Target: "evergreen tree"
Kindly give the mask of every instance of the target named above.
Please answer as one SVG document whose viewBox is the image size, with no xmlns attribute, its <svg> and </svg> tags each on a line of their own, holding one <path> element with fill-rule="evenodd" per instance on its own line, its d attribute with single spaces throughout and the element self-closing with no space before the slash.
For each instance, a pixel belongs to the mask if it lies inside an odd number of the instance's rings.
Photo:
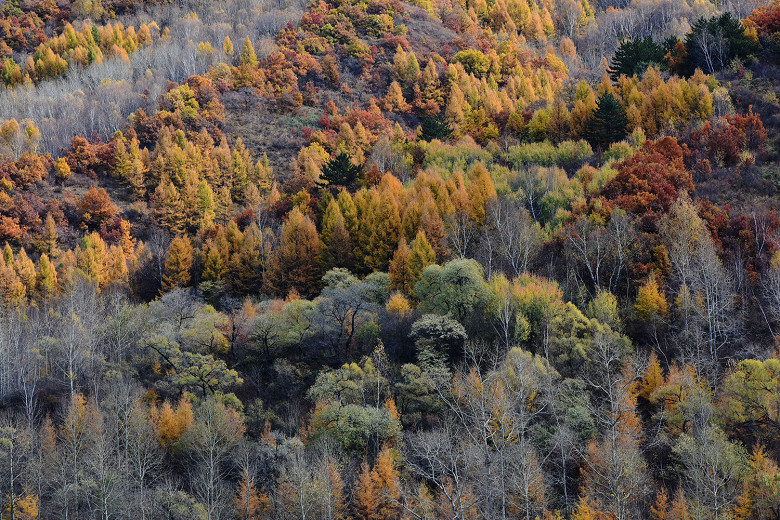
<svg viewBox="0 0 780 520">
<path fill-rule="evenodd" d="M 685 46 L 687 53 L 687 73 L 692 75 L 697 67 L 711 74 L 723 69 L 734 59 L 744 59 L 757 50 L 757 44 L 745 35 L 745 26 L 728 11 L 719 16 L 714 16 L 708 19 L 702 17 L 693 24 L 685 40 Z"/>
<path fill-rule="evenodd" d="M 631 77 L 636 74 L 640 75 L 646 70 L 649 65 L 663 65 L 665 53 L 663 45 L 656 44 L 649 35 L 644 38 L 637 38 L 632 40 L 626 39 L 621 42 L 613 57 L 612 64 L 608 71 L 613 81 L 618 81 L 621 75 L 625 75 Z"/>
<path fill-rule="evenodd" d="M 596 110 L 586 122 L 586 138 L 594 149 L 598 148 L 602 150 L 608 148 L 610 144 L 617 142 L 625 138 L 627 134 L 627 128 L 629 121 L 625 110 L 616 97 L 610 91 L 605 91 L 599 98 Z"/>
<path fill-rule="evenodd" d="M 421 118 L 420 121 L 422 132 L 422 138 L 427 141 L 435 139 L 443 140 L 448 138 L 452 134 L 452 130 L 443 111 L 439 111 L 437 114 Z"/>
<path fill-rule="evenodd" d="M 352 163 L 350 155 L 343 152 L 338 152 L 335 156 L 323 165 L 321 179 L 317 184 L 321 187 L 330 186 L 341 186 L 348 187 L 354 185 L 362 171 L 361 167 Z"/>
</svg>

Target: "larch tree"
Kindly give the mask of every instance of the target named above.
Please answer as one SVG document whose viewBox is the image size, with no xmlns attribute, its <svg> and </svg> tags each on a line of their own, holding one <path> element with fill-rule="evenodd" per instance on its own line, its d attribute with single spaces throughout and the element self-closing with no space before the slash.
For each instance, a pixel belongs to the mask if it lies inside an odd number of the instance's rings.
<svg viewBox="0 0 780 520">
<path fill-rule="evenodd" d="M 175 288 L 182 288 L 187 287 L 191 279 L 191 272 L 193 265 L 193 248 L 189 239 L 182 237 L 178 237 L 172 240 L 164 265 L 162 285 L 165 291 L 169 291 Z"/>
<path fill-rule="evenodd" d="M 266 272 L 265 281 L 266 287 L 275 293 L 285 295 L 293 290 L 302 295 L 312 295 L 315 291 L 320 279 L 319 261 L 321 254 L 321 244 L 314 223 L 297 208 L 293 208 L 282 227 L 279 247 L 272 254 L 269 268 Z"/>
<path fill-rule="evenodd" d="M 394 254 L 389 264 L 389 273 L 391 284 L 391 289 L 399 291 L 405 294 L 410 294 L 414 284 L 409 262 L 411 251 L 408 246 L 404 237 L 401 237 L 398 248 Z"/>
</svg>

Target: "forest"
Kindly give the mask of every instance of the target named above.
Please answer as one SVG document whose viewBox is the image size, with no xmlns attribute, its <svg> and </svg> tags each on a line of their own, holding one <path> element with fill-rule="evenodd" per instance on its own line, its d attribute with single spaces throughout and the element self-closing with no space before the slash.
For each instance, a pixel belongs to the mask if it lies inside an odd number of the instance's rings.
<svg viewBox="0 0 780 520">
<path fill-rule="evenodd" d="M 0 520 L 779 520 L 780 505 L 780 0 L 5 0 L 0 3 Z"/>
</svg>

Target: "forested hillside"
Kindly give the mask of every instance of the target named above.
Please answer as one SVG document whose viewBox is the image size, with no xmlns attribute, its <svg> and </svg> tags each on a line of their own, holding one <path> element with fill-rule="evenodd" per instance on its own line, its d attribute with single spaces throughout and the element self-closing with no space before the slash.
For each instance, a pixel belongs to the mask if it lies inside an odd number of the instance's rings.
<svg viewBox="0 0 780 520">
<path fill-rule="evenodd" d="M 0 519 L 300 520 L 778 520 L 780 508 L 780 2 L 761 0 L 221 0 L 5 0 L 0 12 Z"/>
</svg>

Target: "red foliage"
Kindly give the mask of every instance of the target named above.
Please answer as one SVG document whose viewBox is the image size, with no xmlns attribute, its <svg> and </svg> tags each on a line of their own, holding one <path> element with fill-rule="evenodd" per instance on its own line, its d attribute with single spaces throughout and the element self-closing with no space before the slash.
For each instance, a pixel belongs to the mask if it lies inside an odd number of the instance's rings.
<svg viewBox="0 0 780 520">
<path fill-rule="evenodd" d="M 13 185 L 19 188 L 25 188 L 38 181 L 45 179 L 48 175 L 48 170 L 50 166 L 49 161 L 42 157 L 25 151 L 17 160 L 0 163 L 0 179 L 7 179 L 13 183 Z"/>
<path fill-rule="evenodd" d="M 618 172 L 617 176 L 603 188 L 600 195 L 609 203 L 633 213 L 639 217 L 641 227 L 647 231 L 654 231 L 657 227 L 658 220 L 677 199 L 681 191 L 693 191 L 694 187 L 690 173 L 684 166 L 684 149 L 670 136 L 654 142 L 648 140 L 638 152 L 616 165 Z"/>
<path fill-rule="evenodd" d="M 744 115 L 727 116 L 717 121 L 714 125 L 709 121 L 704 124 L 701 130 L 692 130 L 685 140 L 690 145 L 691 153 L 689 164 L 702 164 L 705 156 L 711 161 L 729 166 L 737 165 L 741 160 L 743 151 L 747 150 L 759 155 L 764 154 L 767 138 L 767 132 L 759 116 L 751 110 L 748 114 Z"/>
<path fill-rule="evenodd" d="M 116 217 L 118 213 L 118 208 L 114 205 L 105 189 L 92 186 L 83 197 L 78 200 L 77 209 L 81 217 L 83 225 L 90 229 L 97 229 L 107 221 Z"/>
<path fill-rule="evenodd" d="M 760 34 L 771 34 L 780 31 L 780 3 L 774 1 L 773 3 L 757 8 L 746 21 L 746 24 L 753 25 Z"/>
</svg>

